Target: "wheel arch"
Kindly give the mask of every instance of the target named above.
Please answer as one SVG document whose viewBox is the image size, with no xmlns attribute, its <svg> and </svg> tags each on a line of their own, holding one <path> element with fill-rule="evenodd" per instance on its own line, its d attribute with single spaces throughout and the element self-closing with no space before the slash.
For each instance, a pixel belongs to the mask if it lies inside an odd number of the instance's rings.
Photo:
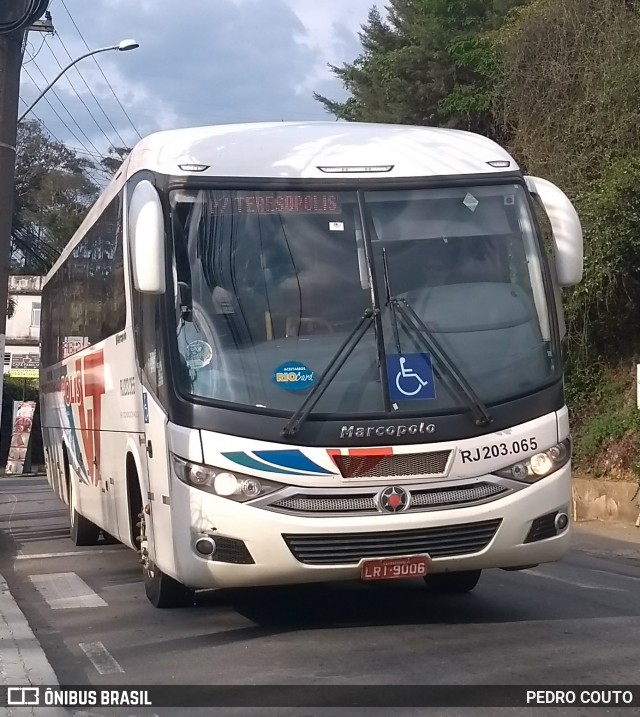
<svg viewBox="0 0 640 717">
<path fill-rule="evenodd" d="M 142 467 L 139 454 L 133 445 L 129 440 L 127 447 L 125 461 L 126 494 L 129 535 L 130 545 L 136 550 L 138 546 L 136 540 L 138 533 L 137 528 L 138 516 L 143 508 L 143 498 L 144 492 Z"/>
</svg>

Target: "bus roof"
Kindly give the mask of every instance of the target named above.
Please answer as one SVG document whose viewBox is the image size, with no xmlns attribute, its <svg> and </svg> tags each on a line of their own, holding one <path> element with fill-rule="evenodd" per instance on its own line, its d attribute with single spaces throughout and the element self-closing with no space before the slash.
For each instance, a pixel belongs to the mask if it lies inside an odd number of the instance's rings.
<svg viewBox="0 0 640 717">
<path fill-rule="evenodd" d="M 130 177 L 143 169 L 178 177 L 194 176 L 281 179 L 399 178 L 489 174 L 520 169 L 513 158 L 495 142 L 480 135 L 459 130 L 417 126 L 347 122 L 271 122 L 220 125 L 163 131 L 149 135 L 137 143 L 63 251 L 45 279 L 45 284 L 65 261 L 73 249 Z M 194 164 L 207 167 L 201 171 L 193 171 Z"/>
<path fill-rule="evenodd" d="M 343 176 L 347 167 L 350 176 L 419 177 L 449 175 L 466 175 L 518 170 L 517 162 L 498 145 L 488 138 L 465 131 L 428 127 L 350 122 L 272 122 L 222 125 L 157 132 L 140 141 L 131 152 L 126 172 L 127 177 L 143 169 L 176 176 L 194 175 L 189 165 L 203 165 L 207 168 L 198 172 L 199 176 L 291 179 L 298 178 L 317 179 Z M 354 172 L 352 168 L 370 168 L 368 172 Z M 489 162 L 503 163 L 493 167 Z"/>
</svg>

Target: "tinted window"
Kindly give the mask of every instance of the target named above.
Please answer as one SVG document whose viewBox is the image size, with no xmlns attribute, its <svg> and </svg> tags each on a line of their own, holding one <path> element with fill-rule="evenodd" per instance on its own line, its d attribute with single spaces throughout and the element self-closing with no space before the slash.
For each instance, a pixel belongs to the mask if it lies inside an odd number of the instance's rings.
<svg viewBox="0 0 640 717">
<path fill-rule="evenodd" d="M 74 249 L 64 264 L 47 284 L 43 290 L 42 351 L 44 365 L 51 365 L 89 345 L 95 344 L 124 329 L 126 314 L 122 235 L 122 201 L 120 193 L 105 209 L 100 217 Z"/>
</svg>

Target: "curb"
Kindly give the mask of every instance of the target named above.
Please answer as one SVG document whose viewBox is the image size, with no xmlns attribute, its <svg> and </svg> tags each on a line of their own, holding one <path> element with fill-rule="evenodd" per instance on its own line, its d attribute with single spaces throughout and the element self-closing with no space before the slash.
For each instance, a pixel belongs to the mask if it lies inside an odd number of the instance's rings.
<svg viewBox="0 0 640 717">
<path fill-rule="evenodd" d="M 4 578 L 0 574 L 0 682 L 5 686 L 57 686 L 59 683 L 55 673 L 44 652 L 17 603 L 11 594 Z M 43 714 L 40 707 L 6 707 L 6 717 L 35 717 Z M 52 717 L 69 717 L 68 711 L 51 706 L 46 713 Z"/>
<path fill-rule="evenodd" d="M 36 477 L 46 477 L 46 472 L 25 473 L 19 474 L 14 474 L 2 472 L 0 474 L 0 479 L 6 478 L 7 479 L 14 479 Z"/>
</svg>

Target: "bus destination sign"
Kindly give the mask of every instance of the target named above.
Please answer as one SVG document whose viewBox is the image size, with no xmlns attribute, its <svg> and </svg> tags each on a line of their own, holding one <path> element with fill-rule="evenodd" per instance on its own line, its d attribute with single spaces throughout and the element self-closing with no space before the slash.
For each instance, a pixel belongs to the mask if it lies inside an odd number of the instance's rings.
<svg viewBox="0 0 640 717">
<path fill-rule="evenodd" d="M 339 214 L 340 210 L 336 194 L 322 193 L 311 193 L 257 192 L 253 193 L 245 192 L 237 192 L 230 194 L 220 195 L 212 194 L 212 213 L 217 214 L 238 214 L 242 215 L 255 214 Z"/>
</svg>

